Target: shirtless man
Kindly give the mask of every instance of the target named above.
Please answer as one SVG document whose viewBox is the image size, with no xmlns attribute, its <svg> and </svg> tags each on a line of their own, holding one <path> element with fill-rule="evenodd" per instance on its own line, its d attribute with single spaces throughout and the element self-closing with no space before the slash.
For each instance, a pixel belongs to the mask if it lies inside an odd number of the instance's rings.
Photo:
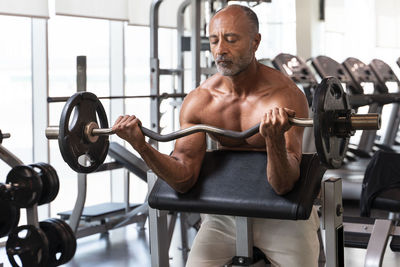
<svg viewBox="0 0 400 267">
<path fill-rule="evenodd" d="M 243 131 L 253 126 L 261 121 L 259 133 L 245 140 L 235 140 L 218 136 L 213 136 L 224 149 L 264 150 L 267 154 L 267 177 L 268 181 L 277 194 L 284 194 L 290 191 L 299 177 L 303 127 L 291 127 L 287 121 L 290 116 L 306 117 L 308 113 L 308 106 L 305 96 L 292 81 L 279 72 L 257 62 L 255 54 L 261 39 L 258 29 L 258 18 L 248 7 L 232 5 L 219 11 L 212 19 L 209 27 L 211 51 L 217 64 L 218 73 L 209 78 L 185 98 L 180 115 L 180 122 L 182 129 L 198 124 L 205 124 L 236 131 Z M 183 193 L 187 191 L 196 183 L 206 149 L 206 140 L 205 133 L 197 133 L 178 139 L 171 155 L 161 154 L 146 142 L 138 125 L 140 121 L 134 116 L 120 116 L 112 127 L 119 136 L 129 142 L 155 173 L 177 191 Z M 308 221 L 293 221 L 262 219 L 253 219 L 254 244 L 264 252 L 274 266 L 317 266 L 319 247 L 317 232 L 319 225 L 318 217 L 314 209 Z M 222 266 L 235 256 L 235 222 L 232 216 L 204 215 L 201 227 L 195 239 L 186 266 L 200 267 L 207 266 Z"/>
</svg>

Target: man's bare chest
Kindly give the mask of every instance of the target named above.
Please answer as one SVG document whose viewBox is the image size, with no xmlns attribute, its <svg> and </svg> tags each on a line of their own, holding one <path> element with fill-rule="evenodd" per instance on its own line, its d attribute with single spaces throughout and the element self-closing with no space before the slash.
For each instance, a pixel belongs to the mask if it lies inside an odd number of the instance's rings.
<svg viewBox="0 0 400 267">
<path fill-rule="evenodd" d="M 211 105 L 204 108 L 201 115 L 201 123 L 211 125 L 216 127 L 240 132 L 248 129 L 259 123 L 264 113 L 268 110 L 270 105 L 264 101 L 256 102 L 221 103 L 218 105 Z M 259 134 L 257 134 L 244 140 L 238 140 L 217 136 L 212 137 L 219 142 L 223 146 L 230 147 L 253 148 L 265 148 L 265 139 Z"/>
</svg>

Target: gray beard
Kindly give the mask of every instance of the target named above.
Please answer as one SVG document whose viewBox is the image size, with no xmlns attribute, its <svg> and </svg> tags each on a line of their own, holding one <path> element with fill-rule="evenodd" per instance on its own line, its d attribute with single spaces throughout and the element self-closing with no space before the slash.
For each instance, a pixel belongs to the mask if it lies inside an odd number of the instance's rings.
<svg viewBox="0 0 400 267">
<path fill-rule="evenodd" d="M 248 53 L 248 54 L 240 58 L 239 59 L 237 64 L 232 63 L 228 64 L 224 63 L 216 64 L 218 72 L 222 75 L 225 76 L 234 76 L 238 74 L 247 68 L 250 64 L 253 58 L 252 53 Z"/>
</svg>

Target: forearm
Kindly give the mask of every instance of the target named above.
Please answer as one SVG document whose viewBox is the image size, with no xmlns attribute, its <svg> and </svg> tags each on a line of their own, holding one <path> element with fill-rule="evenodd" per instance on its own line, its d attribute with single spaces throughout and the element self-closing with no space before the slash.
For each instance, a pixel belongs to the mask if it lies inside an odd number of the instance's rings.
<svg viewBox="0 0 400 267">
<path fill-rule="evenodd" d="M 270 184 L 277 194 L 281 195 L 287 193 L 292 189 L 300 174 L 299 161 L 294 154 L 288 152 L 286 148 L 285 140 L 284 136 L 271 140 L 266 137 L 267 163 L 267 177 Z"/>
<path fill-rule="evenodd" d="M 176 158 L 162 153 L 153 148 L 150 144 L 146 142 L 146 143 L 137 150 L 150 169 L 158 176 L 164 180 L 173 188 L 177 191 L 182 193 L 185 192 L 191 188 L 195 182 L 194 172 L 189 168 L 183 162 Z"/>
</svg>

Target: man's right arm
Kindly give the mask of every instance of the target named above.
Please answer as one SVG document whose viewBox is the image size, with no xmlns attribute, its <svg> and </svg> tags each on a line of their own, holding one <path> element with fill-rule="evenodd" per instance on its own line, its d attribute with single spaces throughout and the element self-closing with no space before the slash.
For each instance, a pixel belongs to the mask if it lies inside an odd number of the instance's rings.
<svg viewBox="0 0 400 267">
<path fill-rule="evenodd" d="M 206 148 L 205 133 L 197 133 L 176 140 L 174 151 L 171 155 L 162 154 L 154 148 L 148 143 L 144 141 L 144 137 L 138 125 L 140 122 L 135 116 L 125 116 L 118 119 L 113 127 L 117 135 L 129 142 L 133 147 L 138 152 L 149 167 L 158 176 L 164 180 L 173 188 L 177 191 L 182 193 L 187 191 L 196 183 Z M 180 117 L 181 128 L 186 128 L 198 123 L 198 118 L 197 101 L 190 93 L 186 98 L 182 106 Z"/>
</svg>

